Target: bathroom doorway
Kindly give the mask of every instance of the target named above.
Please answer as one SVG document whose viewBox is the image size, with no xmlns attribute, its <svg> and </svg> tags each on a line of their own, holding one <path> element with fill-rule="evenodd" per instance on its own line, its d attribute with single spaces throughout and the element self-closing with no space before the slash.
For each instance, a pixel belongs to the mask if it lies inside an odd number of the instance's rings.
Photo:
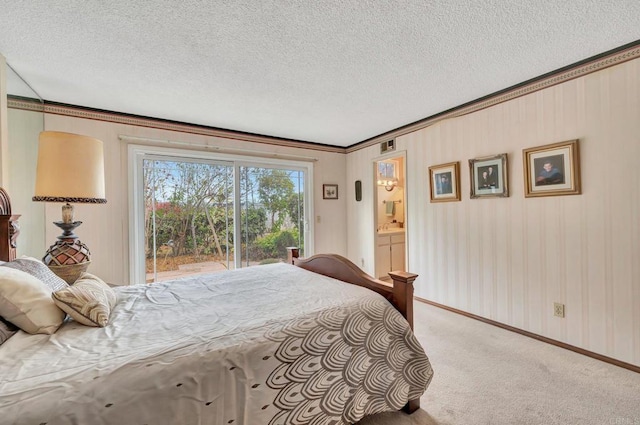
<svg viewBox="0 0 640 425">
<path fill-rule="evenodd" d="M 375 264 L 376 278 L 390 282 L 389 271 L 406 271 L 406 227 L 407 229 L 405 188 L 406 176 L 406 161 L 405 152 L 394 155 L 376 159 L 374 163 L 375 201 L 374 216 L 375 230 Z"/>
</svg>

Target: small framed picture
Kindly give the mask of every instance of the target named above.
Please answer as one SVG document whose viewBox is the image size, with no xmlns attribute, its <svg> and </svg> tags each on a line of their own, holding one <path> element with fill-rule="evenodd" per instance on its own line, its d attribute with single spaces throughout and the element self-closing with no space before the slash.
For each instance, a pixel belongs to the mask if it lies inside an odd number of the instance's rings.
<svg viewBox="0 0 640 425">
<path fill-rule="evenodd" d="M 523 149 L 523 155 L 525 179 L 525 197 L 551 196 L 581 194 L 579 155 L 579 140 L 571 140 L 563 142 L 531 148 Z"/>
<path fill-rule="evenodd" d="M 429 167 L 430 183 L 430 202 L 442 202 L 459 201 L 461 200 L 460 189 L 460 181 L 459 162 L 454 162 L 450 163 Z"/>
<path fill-rule="evenodd" d="M 508 184 L 507 153 L 497 155 L 469 160 L 471 189 L 470 198 L 495 197 L 509 197 Z"/>
<path fill-rule="evenodd" d="M 323 199 L 338 199 L 338 185 L 336 184 L 323 184 Z"/>
</svg>

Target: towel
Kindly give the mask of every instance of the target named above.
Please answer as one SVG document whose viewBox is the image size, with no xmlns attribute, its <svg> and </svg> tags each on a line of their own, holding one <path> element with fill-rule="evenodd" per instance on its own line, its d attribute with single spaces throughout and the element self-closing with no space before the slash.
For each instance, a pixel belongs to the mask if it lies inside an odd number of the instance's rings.
<svg viewBox="0 0 640 425">
<path fill-rule="evenodd" d="M 392 201 L 386 201 L 386 216 L 393 216 L 395 213 L 395 203 Z"/>
</svg>

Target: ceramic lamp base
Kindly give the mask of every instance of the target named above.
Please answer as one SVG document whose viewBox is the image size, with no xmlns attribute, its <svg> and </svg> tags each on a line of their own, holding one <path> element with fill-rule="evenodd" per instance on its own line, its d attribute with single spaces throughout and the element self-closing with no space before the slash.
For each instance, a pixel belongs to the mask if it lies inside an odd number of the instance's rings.
<svg viewBox="0 0 640 425">
<path fill-rule="evenodd" d="M 66 265 L 54 266 L 56 265 L 48 265 L 49 269 L 51 269 L 53 273 L 64 280 L 71 285 L 85 272 L 90 264 L 90 261 L 78 264 Z"/>
<path fill-rule="evenodd" d="M 54 273 L 66 281 L 71 285 L 84 272 L 86 271 L 90 263 L 90 252 L 87 246 L 78 239 L 59 238 L 47 251 L 43 259 L 44 264 L 48 266 Z"/>
</svg>

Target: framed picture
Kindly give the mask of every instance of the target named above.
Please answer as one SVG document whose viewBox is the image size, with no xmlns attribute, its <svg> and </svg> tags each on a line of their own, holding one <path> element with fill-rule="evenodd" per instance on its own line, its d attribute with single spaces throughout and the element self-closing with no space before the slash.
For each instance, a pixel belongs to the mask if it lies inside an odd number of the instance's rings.
<svg viewBox="0 0 640 425">
<path fill-rule="evenodd" d="M 507 153 L 497 155 L 469 160 L 470 174 L 471 198 L 494 197 L 509 197 L 508 184 Z"/>
<path fill-rule="evenodd" d="M 577 139 L 563 142 L 526 149 L 523 149 L 525 197 L 532 197 L 581 194 L 579 158 L 579 144 Z"/>
<path fill-rule="evenodd" d="M 336 184 L 323 184 L 323 199 L 338 199 L 338 185 Z"/>
<path fill-rule="evenodd" d="M 461 200 L 460 191 L 460 182 L 459 161 L 450 163 L 429 167 L 430 183 L 430 202 L 442 202 L 459 201 Z"/>
</svg>

